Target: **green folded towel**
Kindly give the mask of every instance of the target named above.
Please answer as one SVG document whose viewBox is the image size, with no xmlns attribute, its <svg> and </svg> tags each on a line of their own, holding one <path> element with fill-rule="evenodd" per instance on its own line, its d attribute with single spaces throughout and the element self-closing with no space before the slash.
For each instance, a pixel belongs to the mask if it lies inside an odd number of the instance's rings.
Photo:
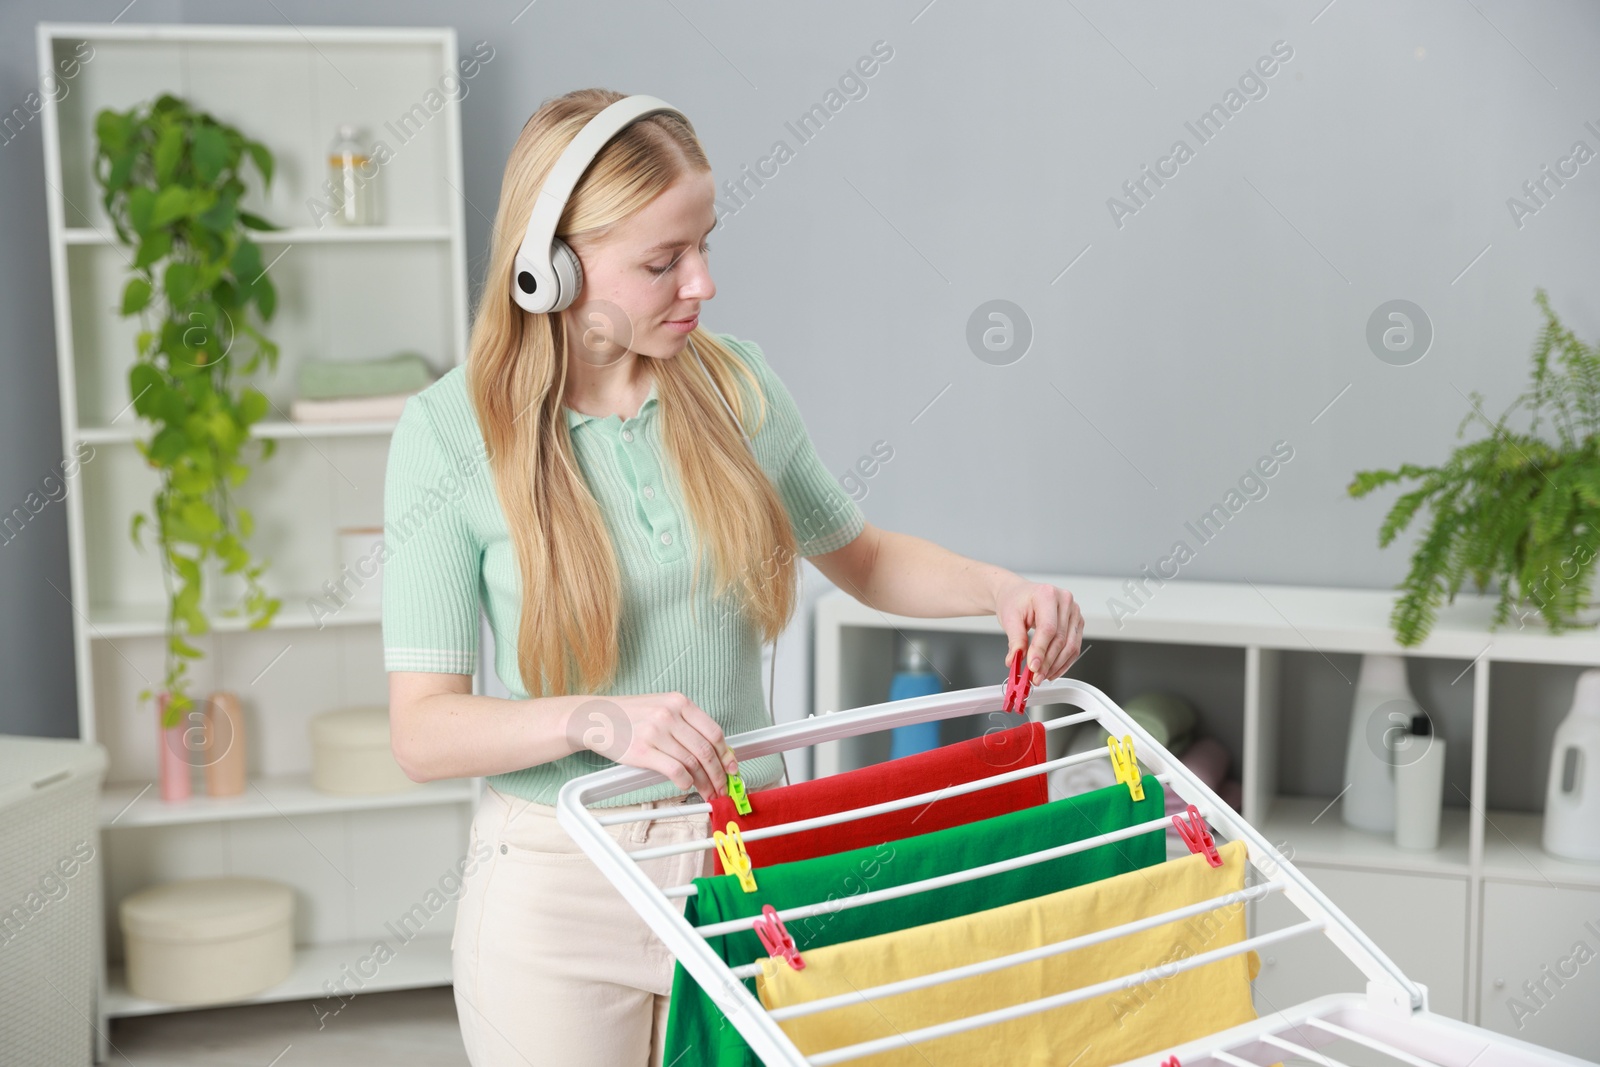
<svg viewBox="0 0 1600 1067">
<path fill-rule="evenodd" d="M 1128 715 L 1174 755 L 1181 755 L 1192 740 L 1197 720 L 1197 714 L 1192 704 L 1180 696 L 1169 692 L 1148 691 L 1131 698 L 1122 707 Z M 1102 746 L 1110 733 L 1099 727 L 1099 742 Z"/>
<path fill-rule="evenodd" d="M 1186 746 L 1196 723 L 1196 711 L 1189 702 L 1176 694 L 1164 692 L 1144 692 L 1126 702 L 1124 709 L 1130 717 L 1153 736 L 1162 745 L 1177 755 Z"/>
<path fill-rule="evenodd" d="M 406 351 L 391 356 L 366 360 L 307 359 L 300 364 L 297 380 L 300 398 L 318 400 L 385 395 L 419 391 L 432 382 L 436 375 L 421 353 Z"/>
</svg>

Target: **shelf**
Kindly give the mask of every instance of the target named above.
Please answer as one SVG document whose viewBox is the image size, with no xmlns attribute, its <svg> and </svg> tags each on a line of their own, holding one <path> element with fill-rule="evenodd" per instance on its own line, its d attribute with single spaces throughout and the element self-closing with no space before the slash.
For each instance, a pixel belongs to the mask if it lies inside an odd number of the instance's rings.
<svg viewBox="0 0 1600 1067">
<path fill-rule="evenodd" d="M 472 779 L 446 779 L 417 784 L 409 789 L 391 793 L 347 796 L 324 793 L 312 788 L 309 774 L 250 778 L 245 793 L 230 797 L 213 797 L 198 793 L 181 803 L 164 802 L 153 782 L 106 784 L 101 796 L 100 825 L 106 827 L 152 826 L 363 811 L 470 802 L 474 799 Z"/>
<path fill-rule="evenodd" d="M 1380 868 L 1388 870 L 1467 875 L 1469 871 L 1469 814 L 1466 808 L 1445 807 L 1442 812 L 1439 849 L 1428 852 L 1397 847 L 1392 837 L 1351 828 L 1342 822 L 1337 804 L 1330 806 L 1331 797 L 1278 796 L 1273 802 L 1267 817 L 1257 826 L 1265 837 L 1288 856 L 1291 862 Z"/>
<path fill-rule="evenodd" d="M 1600 885 L 1600 864 L 1561 858 L 1546 852 L 1542 845 L 1543 814 L 1517 811 L 1491 810 L 1485 814 L 1483 872 L 1485 876 L 1549 882 L 1561 882 L 1589 886 Z"/>
<path fill-rule="evenodd" d="M 343 980 L 347 968 L 353 973 L 359 962 L 370 959 L 378 970 L 374 976 L 348 988 L 352 994 L 440 986 L 452 983 L 450 934 L 420 935 L 393 950 L 394 955 L 384 963 L 372 959 L 375 939 L 369 938 L 320 945 L 297 946 L 290 976 L 269 990 L 248 998 L 216 1004 L 197 1005 L 164 1003 L 136 997 L 126 987 L 124 966 L 114 966 L 107 970 L 107 989 L 103 1004 L 106 1017 L 117 1018 L 234 1005 L 258 1004 L 291 1000 L 319 1000 L 314 1009 L 331 1014 L 339 1009 L 340 1001 L 327 991 L 327 983 Z"/>
<path fill-rule="evenodd" d="M 442 226 L 402 227 L 381 226 L 349 227 L 331 225 L 321 228 L 288 228 L 270 231 L 250 231 L 249 238 L 261 245 L 276 245 L 298 243 L 342 244 L 347 243 L 381 243 L 447 241 L 451 239 L 451 230 Z M 121 246 L 113 230 L 102 230 L 90 227 L 70 227 L 63 230 L 64 243 L 75 246 Z"/>
<path fill-rule="evenodd" d="M 250 435 L 257 438 L 320 438 L 366 436 L 391 436 L 396 424 L 395 420 L 380 420 L 320 423 L 273 420 L 256 423 Z M 125 428 L 99 427 L 81 427 L 76 434 L 76 440 L 92 444 L 131 444 L 136 440 L 146 440 L 152 432 L 148 426 L 131 427 Z"/>
<path fill-rule="evenodd" d="M 1600 632 L 1580 628 L 1556 636 L 1534 623 L 1519 630 L 1514 621 L 1497 632 L 1487 632 L 1497 598 L 1464 592 L 1443 608 L 1427 640 L 1411 648 L 1397 644 L 1388 620 L 1398 593 L 1392 590 L 1348 589 L 1174 579 L 1159 587 L 1151 582 L 1142 606 L 1125 590 L 1126 578 L 1025 572 L 1022 577 L 1068 589 L 1083 612 L 1085 645 L 1099 639 L 1225 647 L 1257 647 L 1351 653 L 1382 652 L 1422 657 L 1476 660 L 1485 655 L 1491 660 L 1600 666 Z M 885 614 L 863 605 L 841 590 L 820 597 L 817 611 L 841 626 L 1001 635 L 998 619 L 991 615 L 944 619 L 927 619 Z"/>
<path fill-rule="evenodd" d="M 282 606 L 265 630 L 323 629 L 330 626 L 353 626 L 381 624 L 383 614 L 379 605 L 351 605 L 320 617 L 314 616 L 306 604 L 309 599 L 325 600 L 325 594 L 304 592 L 297 594 L 274 593 L 282 599 Z M 165 635 L 167 608 L 163 605 L 123 607 L 92 606 L 89 611 L 90 639 Z M 208 615 L 212 632 L 244 632 L 250 628 L 249 619 L 244 616 L 229 618 L 216 613 Z M 220 610 L 208 608 L 208 613 Z"/>
</svg>

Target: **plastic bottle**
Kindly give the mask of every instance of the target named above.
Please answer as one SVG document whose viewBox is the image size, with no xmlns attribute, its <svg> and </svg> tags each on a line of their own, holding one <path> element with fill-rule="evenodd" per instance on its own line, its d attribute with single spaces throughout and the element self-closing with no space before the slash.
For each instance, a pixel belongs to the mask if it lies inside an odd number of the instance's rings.
<svg viewBox="0 0 1600 1067">
<path fill-rule="evenodd" d="M 1432 733 L 1430 721 L 1425 714 L 1414 715 L 1401 742 L 1395 749 L 1395 842 L 1400 849 L 1437 850 L 1439 841 L 1446 748 L 1446 742 Z"/>
<path fill-rule="evenodd" d="M 375 180 L 378 170 L 364 141 L 364 131 L 350 124 L 338 126 L 337 134 L 328 151 L 328 187 L 332 220 L 344 225 L 372 225 L 377 223 Z"/>
<path fill-rule="evenodd" d="M 900 642 L 897 659 L 897 671 L 891 682 L 889 700 L 894 701 L 938 693 L 943 690 L 942 680 L 932 667 L 922 642 L 915 638 L 902 638 Z M 895 759 L 938 747 L 940 743 L 940 721 L 934 721 L 898 727 L 892 730 L 890 758 Z"/>
</svg>

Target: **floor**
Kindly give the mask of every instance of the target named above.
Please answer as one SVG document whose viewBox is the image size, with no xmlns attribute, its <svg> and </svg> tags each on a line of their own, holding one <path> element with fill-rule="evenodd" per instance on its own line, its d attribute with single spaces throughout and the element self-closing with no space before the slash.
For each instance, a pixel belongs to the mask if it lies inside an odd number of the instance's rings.
<svg viewBox="0 0 1600 1067">
<path fill-rule="evenodd" d="M 335 1014 L 324 1015 L 328 1001 L 298 1001 L 179 1012 L 113 1020 L 110 1036 L 112 1047 L 107 1065 L 158 1067 L 346 1067 L 352 1064 L 382 1063 L 389 1067 L 467 1067 L 451 987 L 436 988 L 362 994 L 351 999 Z"/>
</svg>

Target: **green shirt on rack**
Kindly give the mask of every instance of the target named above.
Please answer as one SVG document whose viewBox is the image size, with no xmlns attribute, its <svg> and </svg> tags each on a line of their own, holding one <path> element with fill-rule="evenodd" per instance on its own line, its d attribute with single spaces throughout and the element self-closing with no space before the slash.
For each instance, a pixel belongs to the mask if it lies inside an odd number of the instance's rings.
<svg viewBox="0 0 1600 1067">
<path fill-rule="evenodd" d="M 696 879 L 697 894 L 687 898 L 684 916 L 691 926 L 759 916 L 766 903 L 779 910 L 906 884 L 1028 854 L 1162 817 L 1166 811 L 1162 784 L 1148 774 L 1142 776 L 1144 799 L 1133 802 L 1128 786 L 1122 783 L 964 825 L 870 847 L 753 870 L 757 891 L 744 893 L 735 874 Z M 898 898 L 817 915 L 785 924 L 803 958 L 807 946 L 820 947 L 950 918 L 1043 895 L 1166 861 L 1166 830 L 1159 829 L 1020 868 Z M 670 1003 L 664 1062 L 729 1067 L 760 1067 L 761 1061 L 717 1005 L 680 963 L 676 968 Z M 757 935 L 749 928 L 707 940 L 731 968 L 750 964 L 768 956 Z M 743 980 L 754 997 L 755 978 Z"/>
<path fill-rule="evenodd" d="M 514 700 L 529 697 L 517 664 L 521 580 L 462 365 L 407 400 L 391 439 L 384 490 L 383 639 L 386 670 L 471 674 L 477 671 L 481 605 L 494 635 L 494 669 Z M 692 563 L 701 546 L 662 436 L 657 389 L 653 386 L 635 417 L 594 417 L 563 407 L 578 465 L 602 512 L 623 579 L 617 678 L 597 695 L 680 691 L 731 735 L 767 726 L 759 635 L 742 610 L 726 614 L 711 594 L 706 566 L 698 587 L 691 588 Z M 819 459 L 793 398 L 754 343 L 716 334 L 753 372 L 765 398 L 765 422 L 750 436 L 755 457 L 779 494 L 803 557 L 830 552 L 849 543 L 865 529 L 864 514 Z M 551 762 L 487 777 L 497 791 L 549 805 L 567 779 L 615 764 L 587 750 Z M 782 755 L 772 754 L 741 762 L 741 774 L 751 791 L 774 784 L 782 775 Z M 666 798 L 681 792 L 668 780 L 596 803 L 600 807 Z M 687 349 L 675 359 L 695 359 Z"/>
</svg>

